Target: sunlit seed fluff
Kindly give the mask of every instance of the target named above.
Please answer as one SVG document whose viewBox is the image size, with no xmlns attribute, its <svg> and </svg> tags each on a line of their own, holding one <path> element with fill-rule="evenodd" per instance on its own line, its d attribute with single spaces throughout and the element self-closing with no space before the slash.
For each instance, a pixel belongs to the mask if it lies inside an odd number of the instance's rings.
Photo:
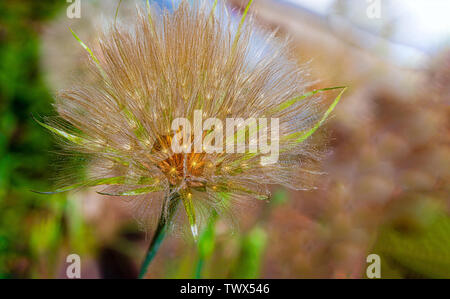
<svg viewBox="0 0 450 299">
<path fill-rule="evenodd" d="M 130 196 L 135 203 L 137 218 L 146 222 L 150 214 L 158 215 L 163 201 L 172 199 L 175 192 L 184 202 L 176 207 L 185 210 L 192 232 L 197 235 L 197 227 L 214 210 L 220 214 L 251 198 L 264 199 L 269 198 L 268 185 L 279 184 L 294 189 L 310 188 L 311 162 L 320 158 L 308 137 L 300 142 L 291 136 L 298 136 L 314 127 L 322 116 L 317 97 L 311 97 L 279 109 L 280 105 L 304 94 L 307 84 L 304 72 L 289 57 L 285 42 L 277 40 L 274 35 L 257 30 L 251 19 L 247 18 L 240 29 L 238 19 L 222 4 L 213 9 L 207 5 L 183 1 L 172 13 L 152 7 L 150 11 L 139 9 L 134 24 L 114 23 L 102 33 L 91 57 L 91 69 L 97 79 L 92 82 L 78 84 L 71 89 L 61 92 L 56 102 L 56 108 L 61 118 L 76 128 L 76 133 L 60 126 L 52 130 L 72 142 L 69 149 L 93 156 L 92 176 L 84 185 L 110 185 L 101 193 L 120 196 Z M 174 154 L 171 148 L 171 121 L 179 117 L 193 118 L 195 109 L 202 109 L 204 120 L 213 116 L 225 122 L 226 117 L 244 118 L 280 118 L 280 155 L 277 164 L 261 165 L 261 154 L 252 155 L 223 153 L 211 154 L 202 153 Z"/>
</svg>

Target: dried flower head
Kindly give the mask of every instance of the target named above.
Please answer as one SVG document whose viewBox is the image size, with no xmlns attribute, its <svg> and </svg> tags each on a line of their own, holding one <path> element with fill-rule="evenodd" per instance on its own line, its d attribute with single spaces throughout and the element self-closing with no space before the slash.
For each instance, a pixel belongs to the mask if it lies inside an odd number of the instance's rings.
<svg viewBox="0 0 450 299">
<path fill-rule="evenodd" d="M 173 12 L 162 12 L 155 7 L 139 9 L 135 23 L 126 25 L 114 23 L 102 33 L 97 46 L 92 51 L 74 35 L 89 53 L 94 82 L 80 84 L 59 94 L 55 105 L 62 122 L 43 125 L 63 139 L 70 150 L 89 155 L 93 164 L 88 180 L 56 191 L 60 192 L 83 186 L 107 185 L 102 194 L 118 196 L 128 196 L 134 199 L 140 219 L 144 219 L 153 211 L 163 211 L 163 217 L 170 217 L 178 207 L 184 207 L 193 235 L 197 235 L 197 226 L 212 210 L 220 214 L 230 209 L 237 202 L 251 198 L 266 199 L 270 196 L 267 185 L 278 184 L 294 189 L 303 189 L 311 187 L 301 174 L 314 174 L 307 166 L 309 161 L 319 158 L 309 138 L 324 121 L 337 103 L 340 95 L 323 114 L 317 94 L 322 89 L 304 94 L 307 84 L 303 70 L 289 57 L 286 42 L 275 39 L 275 35 L 257 31 L 253 20 L 245 18 L 247 8 L 241 21 L 235 19 L 223 4 L 219 7 L 183 1 Z M 177 131 L 172 130 L 172 121 L 181 117 L 193 121 L 196 110 L 201 110 L 203 119 L 214 118 L 224 121 L 228 118 L 279 119 L 279 155 L 277 163 L 265 164 L 260 161 L 268 153 L 248 151 L 250 144 L 245 144 L 246 151 L 242 153 L 174 152 L 171 145 Z M 256 138 L 260 129 L 252 131 L 250 127 L 244 126 L 238 130 L 249 140 Z M 203 131 L 200 141 L 210 137 L 210 131 Z M 268 126 L 264 129 L 271 135 L 273 128 Z"/>
</svg>

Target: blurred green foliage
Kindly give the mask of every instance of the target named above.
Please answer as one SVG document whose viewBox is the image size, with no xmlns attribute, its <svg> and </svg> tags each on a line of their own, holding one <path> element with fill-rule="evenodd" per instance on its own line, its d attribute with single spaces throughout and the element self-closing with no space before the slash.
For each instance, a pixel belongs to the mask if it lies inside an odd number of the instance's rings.
<svg viewBox="0 0 450 299">
<path fill-rule="evenodd" d="M 425 198 L 417 200 L 410 199 L 410 205 L 381 229 L 375 246 L 373 252 L 381 255 L 381 272 L 382 278 L 450 278 L 450 252 L 447 245 L 450 244 L 450 218 L 438 204 L 433 200 Z"/>
<path fill-rule="evenodd" d="M 24 276 L 30 269 L 30 256 L 51 247 L 59 237 L 61 228 L 59 217 L 64 206 L 64 198 L 60 196 L 43 198 L 29 191 L 33 189 L 41 190 L 48 188 L 52 174 L 49 169 L 52 145 L 51 135 L 46 132 L 34 121 L 32 115 L 51 114 L 51 96 L 43 81 L 39 65 L 39 30 L 41 23 L 52 17 L 64 2 L 56 0 L 39 1 L 27 0 L 22 1 L 4 0 L 0 2 L 0 172 L 0 277 Z M 37 215 L 46 215 L 45 219 L 36 219 Z M 37 226 L 32 225 L 37 221 Z"/>
<path fill-rule="evenodd" d="M 264 251 L 266 247 L 267 243 L 267 234 L 265 230 L 261 227 L 255 226 L 252 230 L 245 235 L 241 237 L 241 248 L 240 252 L 239 257 L 232 272 L 232 277 L 239 279 L 253 279 L 260 278 L 263 258 Z"/>
</svg>

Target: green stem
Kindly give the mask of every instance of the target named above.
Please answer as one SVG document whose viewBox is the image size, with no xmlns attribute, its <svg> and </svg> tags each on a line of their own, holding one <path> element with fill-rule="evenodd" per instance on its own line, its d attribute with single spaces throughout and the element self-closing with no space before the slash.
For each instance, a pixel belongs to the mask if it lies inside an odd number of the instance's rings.
<svg viewBox="0 0 450 299">
<path fill-rule="evenodd" d="M 139 279 L 142 279 L 145 275 L 151 262 L 155 256 L 166 234 L 168 226 L 172 220 L 174 214 L 178 205 L 180 195 L 176 194 L 172 196 L 165 199 L 161 212 L 159 220 L 158 225 L 148 248 L 147 253 L 143 262 L 140 270 Z M 166 218 L 164 214 L 165 213 L 166 205 L 168 205 L 168 214 Z"/>
</svg>

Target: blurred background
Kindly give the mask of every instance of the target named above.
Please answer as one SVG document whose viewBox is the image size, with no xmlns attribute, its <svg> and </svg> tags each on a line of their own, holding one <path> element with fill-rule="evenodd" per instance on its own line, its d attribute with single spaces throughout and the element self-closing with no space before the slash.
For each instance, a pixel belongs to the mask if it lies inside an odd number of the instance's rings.
<svg viewBox="0 0 450 299">
<path fill-rule="evenodd" d="M 190 239 L 173 235 L 166 239 L 149 269 L 148 278 L 365 278 L 369 253 L 381 256 L 381 278 L 450 278 L 450 17 L 450 2 L 446 0 L 255 0 L 250 10 L 261 27 L 278 30 L 278 35 L 291 37 L 293 51 L 301 64 L 308 63 L 315 88 L 345 85 L 350 87 L 321 134 L 328 134 L 329 150 L 322 164 L 325 174 L 316 178 L 315 190 L 294 192 L 272 185 L 273 197 L 271 203 L 255 202 L 237 221 L 238 227 L 230 227 L 220 219 L 211 222 L 201 237 L 199 247 Z M 29 190 L 51 190 L 60 164 L 57 147 L 50 133 L 37 124 L 33 117 L 53 115 L 53 93 L 70 85 L 85 71 L 82 62 L 86 54 L 69 32 L 69 26 L 87 43 L 95 39 L 95 31 L 104 18 L 113 16 L 118 1 L 102 0 L 80 0 L 80 18 L 69 18 L 68 9 L 71 4 L 63 0 L 0 0 L 0 278 L 66 278 L 67 255 L 75 253 L 81 256 L 81 278 L 135 278 L 151 234 L 140 231 L 126 205 L 118 200 L 98 195 L 91 190 L 47 196 L 35 194 Z M 120 11 L 120 17 L 133 16 L 134 3 L 125 0 Z M 241 13 L 248 1 L 228 0 L 236 15 Z M 172 1 L 155 1 L 170 9 Z M 336 94 L 330 93 L 324 100 L 332 100 Z"/>
</svg>

